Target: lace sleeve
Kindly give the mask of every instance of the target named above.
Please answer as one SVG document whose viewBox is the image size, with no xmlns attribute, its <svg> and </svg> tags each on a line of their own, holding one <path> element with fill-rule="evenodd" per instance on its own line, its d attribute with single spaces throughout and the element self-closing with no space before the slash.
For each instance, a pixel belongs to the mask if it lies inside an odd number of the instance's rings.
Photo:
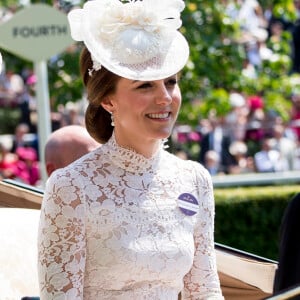
<svg viewBox="0 0 300 300">
<path fill-rule="evenodd" d="M 57 172 L 50 177 L 47 183 L 42 206 L 38 237 L 38 270 L 41 300 L 55 299 L 74 300 L 78 300 L 83 299 L 83 288 L 85 261 L 86 252 L 85 247 L 85 233 L 84 206 L 80 200 L 79 189 L 76 185 L 75 179 L 71 177 L 69 173 Z"/>
<path fill-rule="evenodd" d="M 184 284 L 183 299 L 195 300 L 206 299 L 204 300 L 213 299 L 219 300 L 224 299 L 222 295 L 220 285 L 216 264 L 216 259 L 214 247 L 214 213 L 215 213 L 212 181 L 208 172 L 200 166 L 196 166 L 197 174 L 195 175 L 197 179 L 195 183 L 197 187 L 199 198 L 200 211 L 198 215 L 199 217 L 194 231 L 195 251 L 193 266 L 188 274 L 184 277 Z"/>
</svg>

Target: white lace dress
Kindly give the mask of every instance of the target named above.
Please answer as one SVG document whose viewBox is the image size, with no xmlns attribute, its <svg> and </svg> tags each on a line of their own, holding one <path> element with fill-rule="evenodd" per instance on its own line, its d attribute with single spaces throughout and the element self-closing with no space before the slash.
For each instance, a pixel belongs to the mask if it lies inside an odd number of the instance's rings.
<svg viewBox="0 0 300 300">
<path fill-rule="evenodd" d="M 56 171 L 48 180 L 42 205 L 38 246 L 39 257 L 38 268 L 41 300 L 49 299 L 58 300 L 66 299 L 71 300 L 140 300 L 144 299 L 161 300 L 176 300 L 181 290 L 183 299 L 223 299 L 217 274 L 213 240 L 214 204 L 211 179 L 206 170 L 198 163 L 179 159 L 161 148 L 153 158 L 148 159 L 132 151 L 122 148 L 117 145 L 113 136 L 108 143 L 83 157 L 67 167 Z M 180 209 L 187 201 L 178 201 L 179 196 L 188 194 L 200 204 L 187 204 L 186 210 Z"/>
</svg>

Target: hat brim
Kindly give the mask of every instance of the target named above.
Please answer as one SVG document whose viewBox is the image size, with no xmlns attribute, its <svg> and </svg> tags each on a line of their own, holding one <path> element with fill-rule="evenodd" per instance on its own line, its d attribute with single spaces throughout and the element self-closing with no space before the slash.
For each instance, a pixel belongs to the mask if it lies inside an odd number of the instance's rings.
<svg viewBox="0 0 300 300">
<path fill-rule="evenodd" d="M 158 80 L 172 76 L 182 70 L 187 62 L 189 55 L 189 46 L 184 36 L 177 30 L 169 43 L 166 51 L 161 51 L 158 48 L 157 54 L 152 57 L 152 58 L 140 63 L 131 64 L 127 63 L 122 63 L 115 58 L 113 56 L 110 48 L 106 48 L 103 44 L 98 42 L 92 35 L 83 41 L 90 52 L 94 59 L 107 69 L 112 72 L 122 77 L 133 80 L 147 81 L 152 80 Z"/>
</svg>

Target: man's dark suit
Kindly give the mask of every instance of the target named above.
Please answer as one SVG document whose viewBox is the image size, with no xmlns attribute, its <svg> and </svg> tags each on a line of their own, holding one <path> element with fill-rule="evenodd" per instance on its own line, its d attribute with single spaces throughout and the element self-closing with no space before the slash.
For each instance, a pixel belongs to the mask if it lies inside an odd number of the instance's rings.
<svg viewBox="0 0 300 300">
<path fill-rule="evenodd" d="M 288 288 L 295 285 L 300 284 L 300 193 L 295 196 L 292 199 L 289 203 L 284 213 L 281 225 L 280 232 L 279 257 L 278 264 L 278 269 L 275 276 L 274 285 L 274 292 L 278 292 Z M 291 298 L 294 300 L 299 300 L 300 296 Z"/>
</svg>

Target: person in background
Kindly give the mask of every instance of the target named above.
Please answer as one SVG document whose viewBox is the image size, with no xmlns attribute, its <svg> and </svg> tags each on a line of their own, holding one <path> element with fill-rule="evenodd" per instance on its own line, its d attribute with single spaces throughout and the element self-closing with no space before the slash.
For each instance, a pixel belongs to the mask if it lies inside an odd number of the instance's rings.
<svg viewBox="0 0 300 300">
<path fill-rule="evenodd" d="M 233 158 L 233 159 L 232 163 L 229 168 L 229 173 L 232 174 L 238 174 L 253 173 L 255 170 L 253 159 L 254 158 L 248 155 L 248 150 L 247 145 L 245 142 L 241 141 L 234 141 L 230 144 L 229 151 Z"/>
<path fill-rule="evenodd" d="M 296 169 L 295 162 L 296 158 L 295 155 L 297 148 L 297 142 L 296 140 L 286 136 L 285 134 L 286 130 L 286 126 L 283 124 L 275 124 L 272 129 L 273 133 L 272 135 L 272 139 L 273 149 L 279 151 L 281 159 L 286 161 L 287 165 L 286 171 L 287 170 L 294 170 Z"/>
<path fill-rule="evenodd" d="M 228 131 L 230 136 L 230 140 L 231 142 L 236 141 L 242 141 L 245 139 L 245 135 L 247 124 L 247 116 L 249 111 L 247 106 L 245 97 L 240 93 L 235 92 L 231 92 L 229 96 L 229 101 L 231 108 L 230 112 L 225 116 L 225 120 L 224 124 L 225 128 L 228 128 Z"/>
<path fill-rule="evenodd" d="M 265 132 L 264 123 L 266 116 L 264 109 L 264 101 L 262 97 L 258 95 L 254 95 L 247 98 L 247 105 L 249 110 L 246 123 L 247 124 L 244 141 L 246 142 L 248 149 L 249 154 L 252 155 L 257 152 L 260 148 L 260 141 L 265 137 Z"/>
<path fill-rule="evenodd" d="M 66 299 L 137 300 L 144 299 L 177 300 L 180 292 L 182 299 L 223 299 L 217 271 L 214 244 L 214 202 L 212 180 L 207 170 L 198 162 L 182 159 L 165 150 L 165 141 L 171 134 L 180 109 L 181 97 L 178 74 L 186 64 L 189 56 L 189 45 L 179 30 L 181 23 L 180 14 L 186 4 L 181 0 L 151 0 L 139 1 L 95 0 L 86 2 L 82 9 L 72 10 L 68 15 L 72 37 L 85 43 L 80 61 L 81 72 L 89 103 L 85 115 L 86 129 L 102 146 L 52 174 L 47 182 L 43 199 L 38 237 L 38 269 L 41 299 Z"/>
<path fill-rule="evenodd" d="M 265 172 L 271 172 L 286 171 L 288 168 L 288 164 L 285 158 L 281 156 L 280 152 L 278 150 L 274 149 L 274 140 L 270 137 L 264 137 L 262 141 L 261 142 L 261 149 L 257 152 L 255 153 L 254 158 L 255 171 L 262 173 Z"/>
<path fill-rule="evenodd" d="M 0 145 L 0 180 L 7 179 L 15 179 L 16 177 L 16 166 L 18 161 L 18 157 L 15 153 L 11 153 L 8 146 L 5 143 L 1 142 Z"/>
<path fill-rule="evenodd" d="M 222 171 L 220 163 L 220 157 L 218 153 L 214 150 L 209 150 L 205 153 L 204 162 L 204 166 L 209 172 L 212 176 L 214 175 L 223 174 L 221 173 L 225 174 Z"/>
<path fill-rule="evenodd" d="M 93 139 L 89 134 L 86 129 L 86 128 L 80 125 L 69 125 L 61 128 L 51 133 L 46 143 L 44 151 L 45 159 L 45 165 L 48 176 L 49 176 L 57 169 L 62 168 L 68 165 L 82 156 L 86 154 L 100 146 L 100 144 Z"/>
<path fill-rule="evenodd" d="M 294 131 L 298 141 L 300 141 L 300 91 L 299 87 L 295 88 L 294 89 L 291 96 L 291 104 L 292 104 L 290 116 L 290 125 L 289 123 L 290 128 Z"/>
<path fill-rule="evenodd" d="M 39 184 L 40 176 L 40 170 L 39 163 L 37 157 L 37 153 L 35 149 L 31 147 L 18 147 L 16 150 L 16 154 L 18 158 L 16 165 L 16 174 L 18 179 L 25 183 L 30 185 L 35 186 Z"/>
<path fill-rule="evenodd" d="M 229 170 L 229 165 L 230 167 L 232 161 L 232 157 L 229 151 L 229 146 L 231 142 L 231 138 L 228 130 L 223 127 L 224 123 L 222 117 L 212 116 L 209 119 L 211 127 L 211 130 L 204 135 L 200 141 L 199 162 L 204 165 L 206 164 L 205 159 L 206 161 L 206 153 L 211 150 L 215 152 L 219 158 L 218 163 L 219 165 L 217 169 L 220 173 L 228 174 Z"/>
<path fill-rule="evenodd" d="M 28 125 L 24 123 L 21 123 L 16 126 L 14 135 L 13 137 L 12 146 L 10 150 L 12 153 L 16 153 L 18 147 L 26 147 L 31 145 L 26 140 L 26 134 L 28 134 L 30 129 Z"/>
<path fill-rule="evenodd" d="M 279 243 L 278 268 L 275 274 L 273 289 L 274 293 L 277 293 L 293 287 L 299 286 L 300 282 L 300 237 L 299 239 L 300 220 L 299 216 L 300 210 L 300 194 L 298 193 L 290 200 L 284 212 L 281 222 L 279 236 Z M 300 295 L 289 298 L 295 300 L 300 300 Z"/>
</svg>

